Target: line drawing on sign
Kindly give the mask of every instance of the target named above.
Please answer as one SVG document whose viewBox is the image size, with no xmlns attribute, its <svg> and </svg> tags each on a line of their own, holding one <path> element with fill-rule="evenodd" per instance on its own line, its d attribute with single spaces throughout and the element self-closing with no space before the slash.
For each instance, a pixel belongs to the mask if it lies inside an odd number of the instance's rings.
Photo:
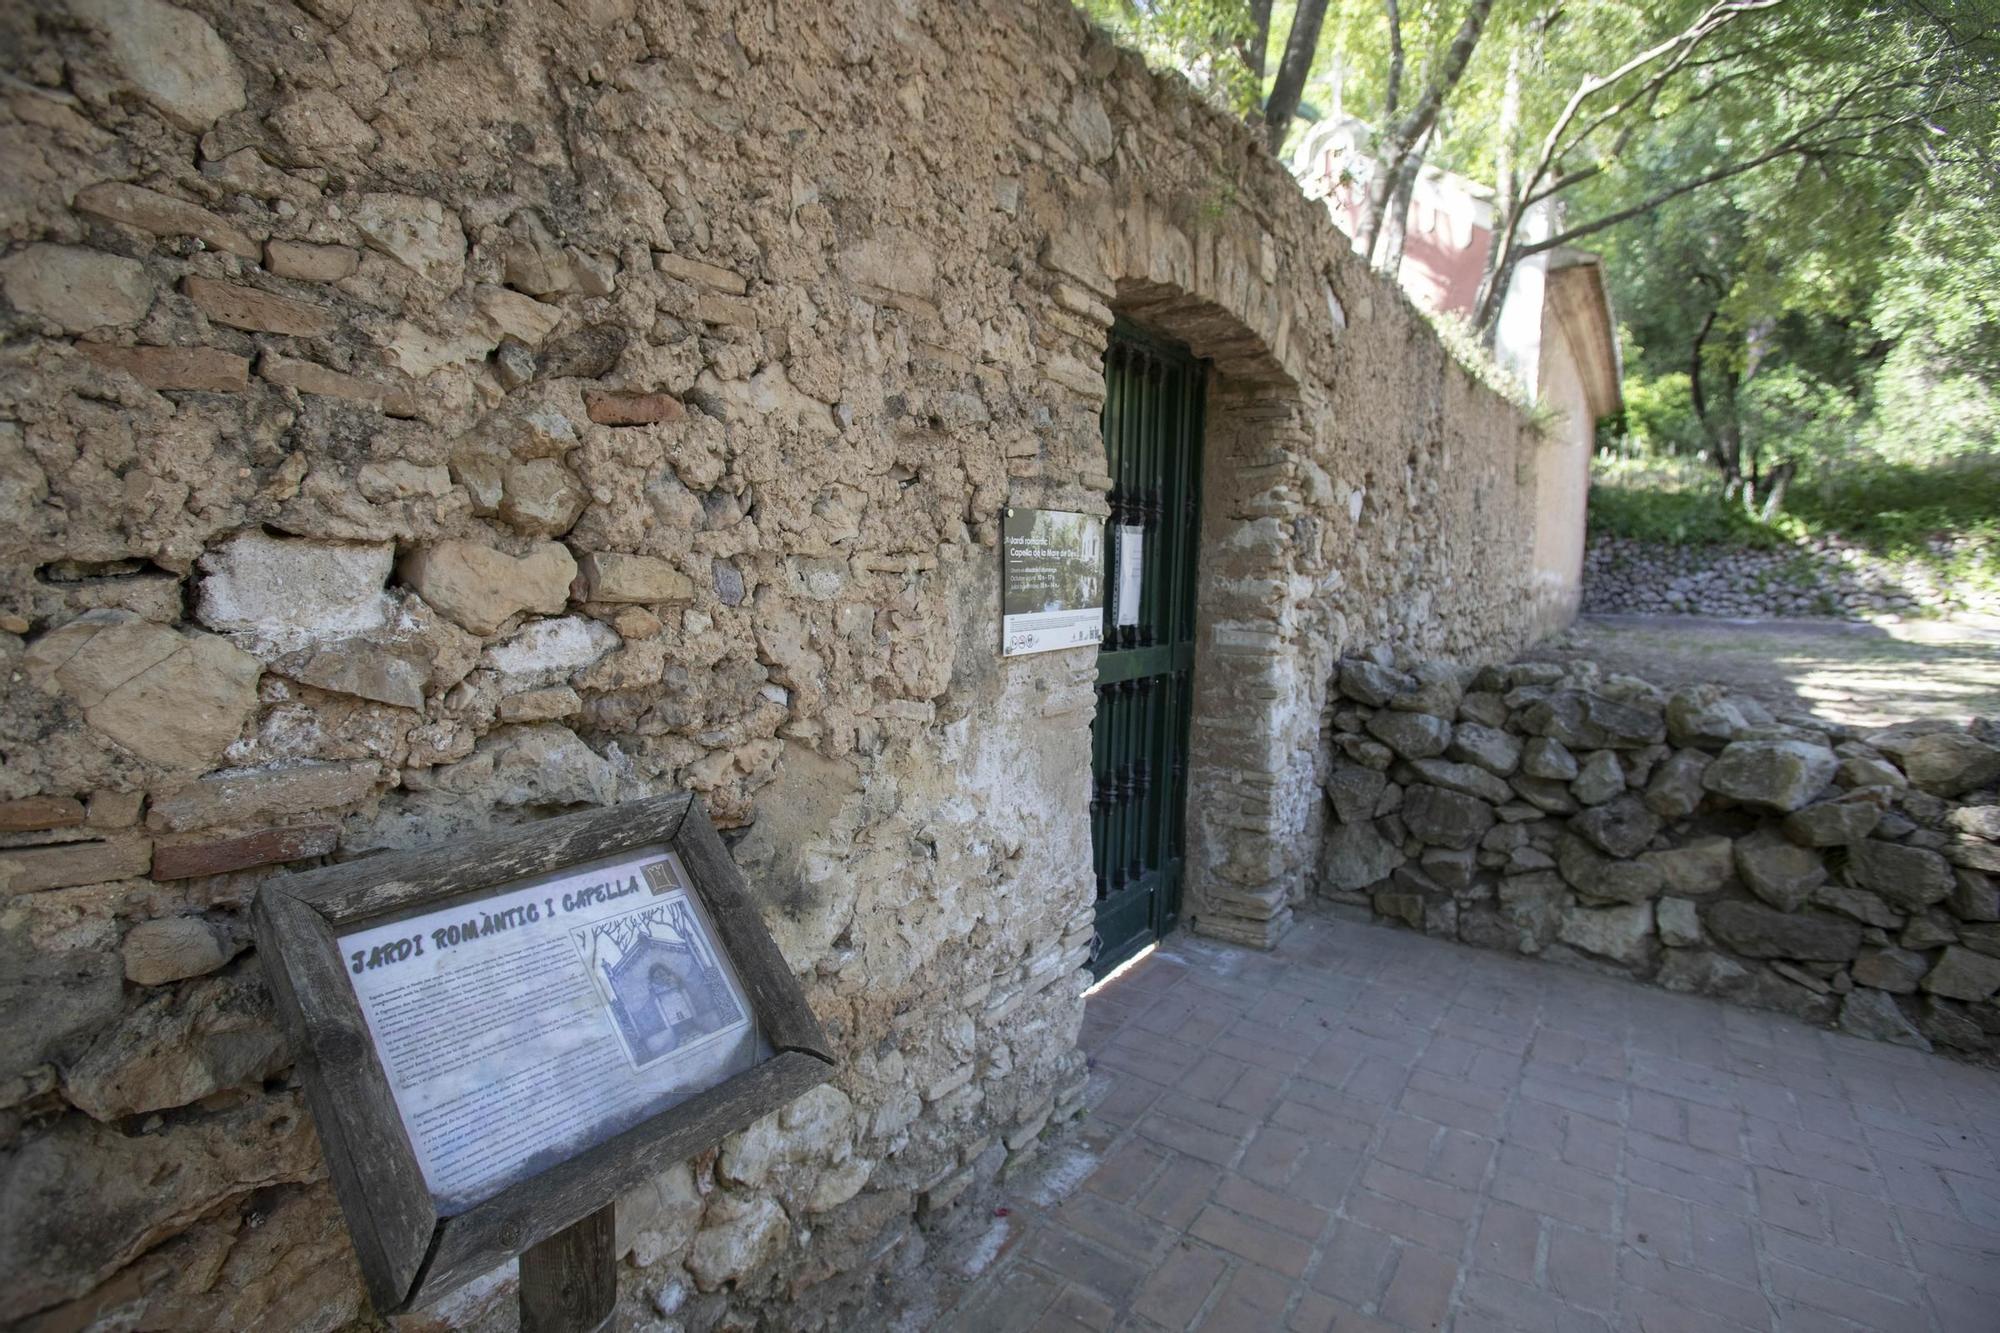
<svg viewBox="0 0 2000 1333">
<path fill-rule="evenodd" d="M 684 892 L 675 892 L 650 904 L 568 932 L 597 989 L 609 1021 L 634 1069 L 644 1069 L 673 1057 L 683 1058 L 742 1029 L 749 1021 L 723 970 L 713 945 Z"/>
</svg>

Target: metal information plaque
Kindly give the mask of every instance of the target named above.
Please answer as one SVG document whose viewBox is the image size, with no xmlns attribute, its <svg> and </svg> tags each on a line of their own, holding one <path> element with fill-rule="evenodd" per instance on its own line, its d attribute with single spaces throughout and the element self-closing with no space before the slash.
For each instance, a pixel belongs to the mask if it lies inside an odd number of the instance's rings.
<svg viewBox="0 0 2000 1333">
<path fill-rule="evenodd" d="M 260 951 L 295 1048 L 333 1179 L 378 1314 L 426 1303 L 602 1209 L 634 1182 L 705 1149 L 829 1077 L 834 1070 L 820 1030 L 701 807 L 684 794 L 509 829 L 466 847 L 370 857 L 268 884 L 254 912 Z"/>
<path fill-rule="evenodd" d="M 1095 646 L 1102 640 L 1105 585 L 1104 521 L 1101 517 L 1071 512 L 1011 507 L 1004 513 L 1003 536 L 1002 656 L 1015 656 L 1080 646 Z"/>
</svg>

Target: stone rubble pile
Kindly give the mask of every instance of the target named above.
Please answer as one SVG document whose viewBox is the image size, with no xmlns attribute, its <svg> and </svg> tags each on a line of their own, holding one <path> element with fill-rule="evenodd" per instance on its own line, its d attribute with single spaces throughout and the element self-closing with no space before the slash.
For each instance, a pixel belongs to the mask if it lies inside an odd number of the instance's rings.
<svg viewBox="0 0 2000 1333">
<path fill-rule="evenodd" d="M 1633 676 L 1602 673 L 1594 663 L 1524 663 L 1467 671 L 1427 661 L 1402 672 L 1366 659 L 1342 661 L 1322 758 L 1329 823 L 1317 874 L 1320 894 L 1394 922 L 1477 946 L 1607 968 L 1675 990 L 1718 996 L 1895 1043 L 1986 1058 L 2000 1045 L 2000 725 L 1922 720 L 1864 733 L 1802 717 L 1781 717 L 1711 685 L 1666 692 Z"/>
<path fill-rule="evenodd" d="M 1969 611 L 1986 614 L 2000 613 L 2000 592 L 1980 589 L 1941 575 L 1934 566 L 1915 560 L 1891 560 L 1833 536 L 1766 551 L 1727 545 L 1684 545 L 1593 534 L 1587 543 L 1583 576 L 1583 612 L 1595 614 L 1684 614 L 1744 618 L 1827 617 L 1861 620 Z M 1944 559 L 1969 554 L 1970 537 L 1939 537 L 1930 544 L 1934 555 Z"/>
</svg>

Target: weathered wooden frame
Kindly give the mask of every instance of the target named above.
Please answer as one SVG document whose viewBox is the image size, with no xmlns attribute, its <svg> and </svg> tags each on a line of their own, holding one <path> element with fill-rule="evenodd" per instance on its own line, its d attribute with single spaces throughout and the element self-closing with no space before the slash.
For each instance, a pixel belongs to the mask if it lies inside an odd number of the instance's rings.
<svg viewBox="0 0 2000 1333">
<path fill-rule="evenodd" d="M 261 888 L 252 911 L 258 948 L 300 1075 L 371 1300 L 383 1315 L 427 1304 L 594 1212 L 638 1181 L 687 1159 L 830 1078 L 836 1066 L 821 1028 L 750 898 L 739 872 L 696 798 L 681 794 L 538 821 L 444 848 L 372 856 L 279 879 Z M 773 1057 L 451 1217 L 438 1216 L 336 942 L 336 934 L 425 912 L 451 900 L 503 889 L 515 881 L 656 843 L 676 852 L 734 967 Z"/>
</svg>

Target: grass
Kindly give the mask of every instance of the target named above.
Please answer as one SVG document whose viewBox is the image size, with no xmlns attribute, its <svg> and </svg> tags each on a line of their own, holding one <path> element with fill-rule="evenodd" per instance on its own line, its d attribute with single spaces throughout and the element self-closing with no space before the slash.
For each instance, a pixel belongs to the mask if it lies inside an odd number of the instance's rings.
<svg viewBox="0 0 2000 1333">
<path fill-rule="evenodd" d="M 1657 542 L 1776 549 L 1818 536 L 1838 536 L 1887 559 L 1919 562 L 1931 568 L 1941 579 L 1979 589 L 2000 589 L 2000 458 L 1985 457 L 1929 466 L 1873 460 L 1832 465 L 1798 479 L 1791 488 L 1785 510 L 1768 523 L 1724 496 L 1716 471 L 1704 461 L 1685 457 L 1604 453 L 1594 462 L 1590 518 L 1592 532 Z M 1939 552 L 1931 544 L 1940 537 L 1959 538 L 1958 550 Z"/>
</svg>

